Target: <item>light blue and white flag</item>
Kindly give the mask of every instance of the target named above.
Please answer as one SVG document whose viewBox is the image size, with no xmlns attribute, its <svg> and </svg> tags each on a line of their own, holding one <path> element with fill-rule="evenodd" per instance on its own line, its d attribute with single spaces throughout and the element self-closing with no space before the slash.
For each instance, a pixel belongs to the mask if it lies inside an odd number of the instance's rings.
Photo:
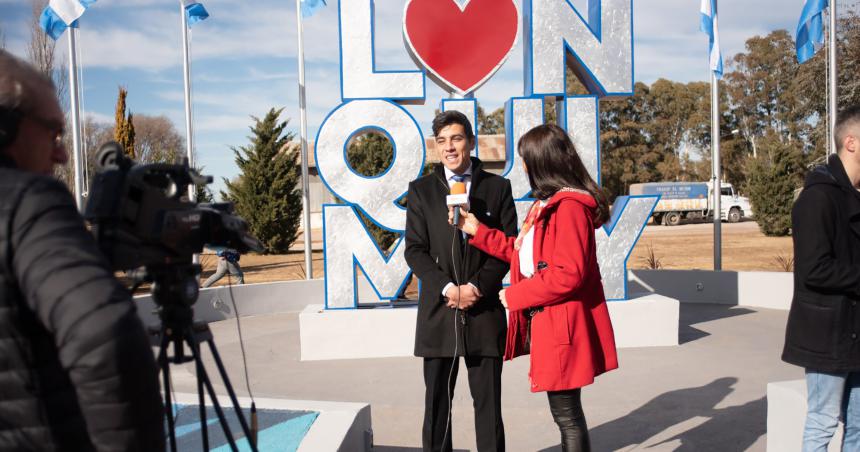
<svg viewBox="0 0 860 452">
<path fill-rule="evenodd" d="M 301 11 L 303 17 L 309 17 L 316 13 L 320 9 L 326 6 L 326 0 L 301 0 Z"/>
<path fill-rule="evenodd" d="M 76 27 L 76 20 L 81 17 L 87 8 L 97 0 L 50 0 L 49 4 L 45 8 L 40 17 L 40 26 L 46 33 L 56 41 L 69 26 Z"/>
<path fill-rule="evenodd" d="M 723 65 L 719 42 L 719 37 L 716 16 L 716 0 L 702 0 L 700 10 L 701 17 L 700 30 L 706 33 L 709 37 L 710 68 L 719 80 L 723 76 Z"/>
<path fill-rule="evenodd" d="M 823 32 L 822 13 L 829 5 L 828 0 L 805 0 L 804 6 L 798 24 L 796 32 L 796 53 L 798 62 L 802 64 L 813 56 L 816 50 L 814 45 L 823 43 Z"/>
<path fill-rule="evenodd" d="M 187 21 L 188 26 L 191 26 L 208 18 L 209 14 L 203 5 L 203 4 L 198 2 L 194 0 L 185 0 L 185 6 Z"/>
</svg>

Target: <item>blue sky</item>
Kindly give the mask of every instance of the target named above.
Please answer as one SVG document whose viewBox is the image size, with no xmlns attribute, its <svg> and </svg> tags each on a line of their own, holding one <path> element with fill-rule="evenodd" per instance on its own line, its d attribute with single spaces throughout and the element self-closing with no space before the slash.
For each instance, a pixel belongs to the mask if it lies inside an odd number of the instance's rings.
<svg viewBox="0 0 860 452">
<path fill-rule="evenodd" d="M 295 0 L 202 0 L 212 17 L 192 28 L 192 71 L 195 141 L 199 164 L 216 177 L 216 194 L 222 177 L 233 177 L 238 173 L 230 146 L 246 145 L 252 115 L 260 117 L 271 107 L 282 107 L 293 131 L 298 131 L 297 44 Z M 133 113 L 168 116 L 184 134 L 182 55 L 178 0 L 98 0 L 82 18 L 79 41 L 83 74 L 83 106 L 85 114 L 112 123 L 118 85 L 129 88 L 128 106 Z M 661 77 L 684 82 L 708 79 L 707 37 L 699 31 L 699 0 L 634 0 L 634 24 L 635 80 L 650 83 Z M 304 21 L 309 135 L 312 140 L 326 115 L 340 103 L 337 0 L 328 0 L 329 6 Z M 720 0 L 720 32 L 724 58 L 743 50 L 745 39 L 781 28 L 794 30 L 804 0 Z M 376 64 L 378 70 L 415 70 L 403 44 L 401 20 L 406 0 L 376 0 Z M 477 99 L 488 111 L 500 107 L 509 97 L 523 95 L 522 39 L 520 35 L 516 48 L 496 75 L 476 92 Z M 0 0 L 0 24 L 9 50 L 24 57 L 28 36 L 29 2 L 25 0 Z M 447 95 L 428 78 L 426 104 L 407 106 L 427 136 L 434 109 Z M 67 45 L 64 35 L 56 49 L 65 57 Z M 569 0 L 575 7 L 585 12 L 586 0 Z"/>
</svg>

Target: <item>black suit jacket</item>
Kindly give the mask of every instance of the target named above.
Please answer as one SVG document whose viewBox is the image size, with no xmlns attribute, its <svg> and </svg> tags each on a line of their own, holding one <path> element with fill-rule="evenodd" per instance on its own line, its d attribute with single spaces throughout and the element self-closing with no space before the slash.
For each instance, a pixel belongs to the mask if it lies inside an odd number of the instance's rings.
<svg viewBox="0 0 860 452">
<path fill-rule="evenodd" d="M 506 328 L 505 311 L 498 298 L 504 276 L 509 270 L 509 265 L 467 245 L 462 253 L 460 232 L 448 223 L 446 199 L 449 189 L 442 165 L 437 165 L 433 173 L 411 182 L 408 189 L 405 257 L 410 267 L 420 280 L 420 288 L 415 345 L 415 355 L 425 357 L 453 357 L 455 349 L 454 322 L 455 311 L 447 307 L 441 290 L 449 283 L 474 284 L 484 296 L 458 320 L 459 338 L 457 356 L 503 356 Z M 471 212 L 484 224 L 513 236 L 517 234 L 517 218 L 510 181 L 484 170 L 481 161 L 473 157 L 471 186 L 469 196 Z"/>
<path fill-rule="evenodd" d="M 793 300 L 788 317 L 785 345 L 782 358 L 787 362 L 820 372 L 860 372 L 860 256 L 860 194 L 852 185 L 838 156 L 834 155 L 828 159 L 827 165 L 819 166 L 807 175 L 805 186 L 792 209 L 792 230 L 795 260 Z"/>
</svg>

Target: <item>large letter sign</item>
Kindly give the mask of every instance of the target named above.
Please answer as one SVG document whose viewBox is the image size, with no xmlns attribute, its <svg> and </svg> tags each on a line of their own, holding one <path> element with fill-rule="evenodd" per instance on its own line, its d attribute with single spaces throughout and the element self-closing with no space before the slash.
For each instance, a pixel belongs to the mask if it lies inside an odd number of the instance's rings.
<svg viewBox="0 0 860 452">
<path fill-rule="evenodd" d="M 404 45 L 420 70 L 381 72 L 375 71 L 373 0 L 339 0 L 342 104 L 334 108 L 320 127 L 314 150 L 321 180 L 344 204 L 323 206 L 326 303 L 327 309 L 357 308 L 358 304 L 357 278 L 366 278 L 380 299 L 393 299 L 412 276 L 405 262 L 402 237 L 391 250 L 382 251 L 364 227 L 359 211 L 385 230 L 404 232 L 406 211 L 399 203 L 410 181 L 419 176 L 425 160 L 424 134 L 403 103 L 425 101 L 424 74 L 458 99 L 441 100 L 441 109 L 461 111 L 472 119 L 477 133 L 477 101 L 473 92 L 493 76 L 508 58 L 522 30 L 524 58 L 524 94 L 512 93 L 505 110 L 506 164 L 504 174 L 511 182 L 520 221 L 530 205 L 530 186 L 515 146 L 523 133 L 544 122 L 544 96 L 556 96 L 558 125 L 567 130 L 590 174 L 600 183 L 599 97 L 631 95 L 633 90 L 632 0 L 588 0 L 587 19 L 566 0 L 523 0 L 522 15 L 514 0 L 406 0 L 403 16 Z M 616 198 L 609 223 L 596 231 L 598 258 L 607 299 L 622 300 L 627 298 L 626 262 L 658 199 L 653 196 L 623 197 Z M 370 129 L 383 133 L 394 146 L 394 160 L 384 173 L 374 178 L 359 174 L 347 164 L 346 150 L 351 138 Z M 567 97 L 565 82 L 565 64 L 574 71 L 593 95 Z"/>
</svg>

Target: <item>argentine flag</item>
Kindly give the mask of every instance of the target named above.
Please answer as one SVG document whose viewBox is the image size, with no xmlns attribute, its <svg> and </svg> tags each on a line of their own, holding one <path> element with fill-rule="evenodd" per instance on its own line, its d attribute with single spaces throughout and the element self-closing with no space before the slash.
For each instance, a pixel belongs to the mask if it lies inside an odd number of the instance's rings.
<svg viewBox="0 0 860 452">
<path fill-rule="evenodd" d="M 326 6 L 326 0 L 301 0 L 301 7 L 302 17 L 309 17 L 316 13 L 320 9 Z"/>
<path fill-rule="evenodd" d="M 187 21 L 188 26 L 191 26 L 208 18 L 209 14 L 203 5 L 203 4 L 198 2 L 194 0 L 185 0 L 185 6 Z"/>
<path fill-rule="evenodd" d="M 796 32 L 796 53 L 798 62 L 802 64 L 813 56 L 815 52 L 815 44 L 823 44 L 823 32 L 822 13 L 829 5 L 827 0 L 806 0 L 798 24 Z"/>
<path fill-rule="evenodd" d="M 50 0 L 49 4 L 45 8 L 40 17 L 40 26 L 46 33 L 56 41 L 69 26 L 76 26 L 76 20 L 81 17 L 87 8 L 97 0 Z"/>
<path fill-rule="evenodd" d="M 719 43 L 719 39 L 716 12 L 716 0 L 702 0 L 700 9 L 701 17 L 700 30 L 706 33 L 709 37 L 710 68 L 715 74 L 717 79 L 721 79 L 723 72 L 723 66 Z"/>
</svg>

